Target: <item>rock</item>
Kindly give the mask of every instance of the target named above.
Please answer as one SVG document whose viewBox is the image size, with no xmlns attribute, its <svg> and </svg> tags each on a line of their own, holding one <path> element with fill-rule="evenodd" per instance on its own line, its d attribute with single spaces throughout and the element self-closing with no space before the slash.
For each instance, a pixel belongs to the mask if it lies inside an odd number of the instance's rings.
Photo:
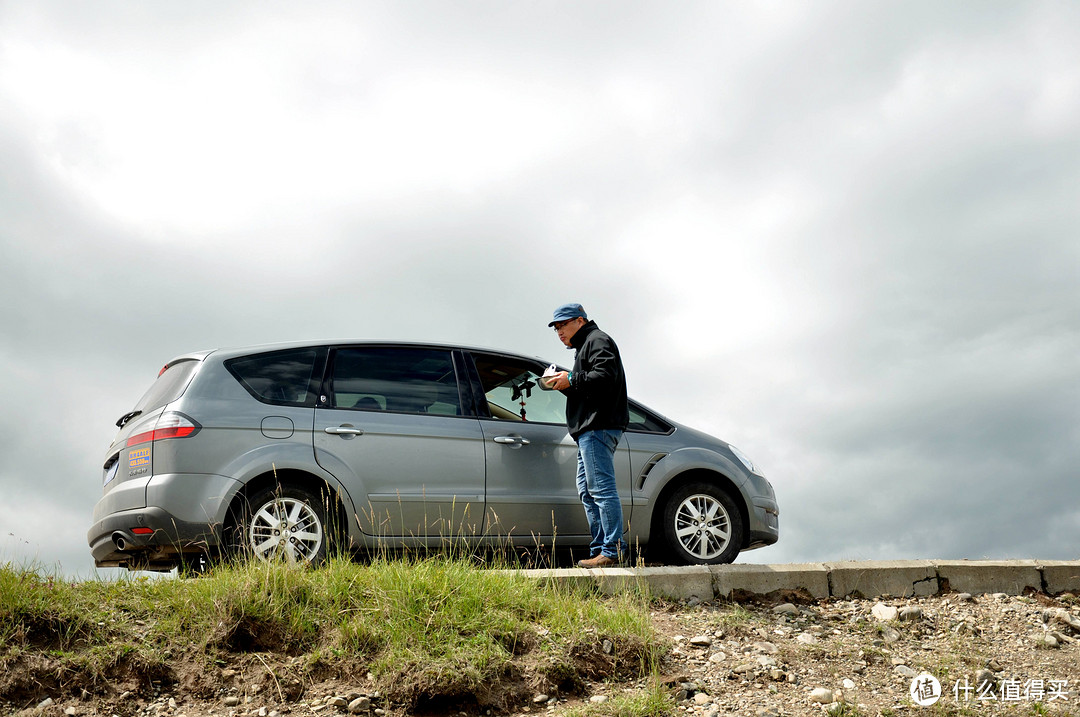
<svg viewBox="0 0 1080 717">
<path fill-rule="evenodd" d="M 709 647 L 712 643 L 712 638 L 707 635 L 698 635 L 691 638 L 688 644 L 699 647 Z"/>
<path fill-rule="evenodd" d="M 799 616 L 799 609 L 793 603 L 786 603 L 773 608 L 772 611 L 774 614 L 795 616 Z"/>
<path fill-rule="evenodd" d="M 814 634 L 804 632 L 799 634 L 796 638 L 796 641 L 803 644 L 811 645 L 818 644 L 819 640 Z"/>
<path fill-rule="evenodd" d="M 264 706 L 265 707 L 260 707 L 258 711 L 256 713 L 257 717 L 267 717 L 268 715 L 268 711 L 266 707 Z"/>
<path fill-rule="evenodd" d="M 834 693 L 832 689 L 823 687 L 813 688 L 810 694 L 809 699 L 813 702 L 820 704 L 830 704 L 834 702 Z"/>
<path fill-rule="evenodd" d="M 764 654 L 775 654 L 779 652 L 779 649 L 774 643 L 762 641 L 753 643 L 752 647 L 753 651 Z"/>
<path fill-rule="evenodd" d="M 1043 648 L 1049 648 L 1051 649 L 1060 647 L 1060 643 L 1054 635 L 1049 633 L 1040 633 L 1035 639 L 1036 647 Z"/>
<path fill-rule="evenodd" d="M 916 606 L 907 606 L 899 610 L 898 616 L 901 621 L 916 621 L 922 619 L 923 615 L 923 612 L 921 608 Z"/>
<path fill-rule="evenodd" d="M 772 657 L 767 655 L 763 655 L 758 657 L 756 661 L 759 666 L 764 668 L 775 667 L 779 665 L 776 659 Z"/>
<path fill-rule="evenodd" d="M 897 619 L 899 611 L 894 607 L 878 602 L 873 607 L 871 610 L 871 615 L 877 620 L 883 622 L 888 622 Z"/>
<path fill-rule="evenodd" d="M 693 701 L 698 705 L 705 705 L 711 702 L 712 698 L 707 694 L 703 692 L 699 692 L 694 695 Z"/>
<path fill-rule="evenodd" d="M 533 704 L 540 704 L 547 703 L 550 699 L 548 695 L 543 693 L 541 693 L 534 696 L 532 700 Z"/>
<path fill-rule="evenodd" d="M 901 636 L 898 630 L 889 626 L 883 626 L 880 633 L 883 640 L 886 644 L 892 644 L 897 642 L 900 640 Z"/>
<path fill-rule="evenodd" d="M 352 714 L 358 714 L 369 711 L 371 707 L 371 702 L 369 698 L 361 696 L 352 700 L 348 705 L 348 711 Z"/>
<path fill-rule="evenodd" d="M 854 690 L 856 686 L 855 682 L 849 678 L 844 679 L 842 684 L 844 690 Z"/>
<path fill-rule="evenodd" d="M 894 673 L 908 679 L 912 679 L 919 675 L 917 671 L 906 665 L 897 665 L 894 669 Z"/>
<path fill-rule="evenodd" d="M 343 697 L 339 696 L 334 696 L 327 699 L 325 704 L 328 706 L 338 708 L 347 708 L 348 704 L 347 700 Z"/>
<path fill-rule="evenodd" d="M 957 601 L 962 602 L 974 602 L 974 598 L 972 594 L 963 592 L 956 595 Z"/>
<path fill-rule="evenodd" d="M 847 708 L 846 707 L 844 702 L 840 701 L 837 701 L 832 703 L 825 705 L 825 713 L 831 717 L 835 717 L 839 715 L 845 714 Z"/>
<path fill-rule="evenodd" d="M 231 696 L 226 696 L 223 700 L 223 704 L 227 707 L 234 707 L 240 704 L 240 697 L 229 695 Z"/>
<path fill-rule="evenodd" d="M 986 667 L 993 672 L 1000 672 L 1004 669 L 996 659 L 992 658 L 987 661 Z"/>
<path fill-rule="evenodd" d="M 77 714 L 77 710 L 74 706 L 70 706 L 64 710 L 64 714 L 68 717 L 73 717 Z"/>
<path fill-rule="evenodd" d="M 605 654 L 610 655 L 614 652 L 615 647 L 613 642 L 609 639 L 604 639 L 602 643 L 602 650 Z"/>
<path fill-rule="evenodd" d="M 1065 610 L 1058 608 L 1052 615 L 1054 620 L 1067 626 L 1080 634 L 1080 620 Z"/>
<path fill-rule="evenodd" d="M 595 704 L 603 704 L 608 700 L 608 696 L 604 695 L 595 695 L 590 698 L 590 703 Z"/>
<path fill-rule="evenodd" d="M 754 672 L 758 666 L 754 663 L 742 663 L 732 668 L 732 671 L 737 674 L 744 674 Z"/>
<path fill-rule="evenodd" d="M 975 672 L 975 679 L 974 679 L 977 689 L 982 689 L 985 684 L 996 685 L 996 677 L 993 672 L 985 669 L 980 669 Z"/>
<path fill-rule="evenodd" d="M 237 671 L 233 669 L 224 669 L 221 673 L 221 677 L 226 680 L 231 679 L 237 675 Z"/>
<path fill-rule="evenodd" d="M 709 663 L 718 664 L 725 661 L 728 658 L 724 652 L 716 652 L 711 655 L 708 659 Z"/>
</svg>

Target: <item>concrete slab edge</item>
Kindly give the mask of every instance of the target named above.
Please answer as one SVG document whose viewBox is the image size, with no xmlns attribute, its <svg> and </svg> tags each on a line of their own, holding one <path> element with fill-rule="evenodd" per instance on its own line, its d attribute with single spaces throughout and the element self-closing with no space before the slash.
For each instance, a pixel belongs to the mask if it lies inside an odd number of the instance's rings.
<svg viewBox="0 0 1080 717">
<path fill-rule="evenodd" d="M 825 563 L 784 564 L 732 564 L 728 565 L 594 569 L 588 570 L 575 568 L 520 571 L 530 577 L 566 584 L 594 585 L 607 595 L 637 588 L 647 588 L 651 594 L 678 600 L 738 599 L 746 596 L 790 592 L 792 598 L 800 596 L 816 599 L 861 596 L 867 598 L 892 597 L 900 598 L 938 595 L 950 592 L 978 594 L 997 593 L 1016 595 L 1032 590 L 1054 595 L 1066 592 L 1080 592 L 1080 561 L 1004 560 L 911 560 L 907 561 L 845 561 Z"/>
</svg>

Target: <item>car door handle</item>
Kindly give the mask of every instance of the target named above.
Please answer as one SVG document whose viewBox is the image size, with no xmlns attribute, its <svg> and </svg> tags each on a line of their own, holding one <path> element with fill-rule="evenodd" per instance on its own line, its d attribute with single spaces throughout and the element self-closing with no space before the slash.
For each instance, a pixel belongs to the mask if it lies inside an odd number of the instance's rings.
<svg viewBox="0 0 1080 717">
<path fill-rule="evenodd" d="M 362 429 L 351 426 L 340 426 L 336 427 L 326 427 L 324 430 L 325 433 L 333 435 L 352 436 L 362 435 L 364 432 Z"/>
<path fill-rule="evenodd" d="M 518 436 L 497 436 L 493 439 L 496 443 L 508 445 L 515 445 L 519 446 L 524 445 L 529 445 L 530 441 L 524 437 Z"/>
</svg>

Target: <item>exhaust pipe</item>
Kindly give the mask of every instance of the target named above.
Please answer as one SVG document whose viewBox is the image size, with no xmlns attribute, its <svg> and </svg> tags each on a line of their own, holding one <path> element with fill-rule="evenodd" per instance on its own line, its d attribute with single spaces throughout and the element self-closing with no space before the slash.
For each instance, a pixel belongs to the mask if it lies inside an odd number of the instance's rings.
<svg viewBox="0 0 1080 717">
<path fill-rule="evenodd" d="M 127 546 L 127 542 L 123 535 L 119 533 L 115 533 L 112 537 L 115 547 L 116 545 L 117 550 L 122 552 L 126 550 Z"/>
</svg>

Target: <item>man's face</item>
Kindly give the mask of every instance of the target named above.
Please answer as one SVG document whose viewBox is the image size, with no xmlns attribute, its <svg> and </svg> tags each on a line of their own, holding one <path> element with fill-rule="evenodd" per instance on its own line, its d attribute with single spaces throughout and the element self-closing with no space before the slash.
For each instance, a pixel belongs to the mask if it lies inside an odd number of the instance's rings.
<svg viewBox="0 0 1080 717">
<path fill-rule="evenodd" d="M 555 323 L 554 328 L 557 333 L 559 338 L 565 346 L 570 347 L 572 338 L 582 326 L 587 322 L 582 318 L 578 317 L 570 320 Z"/>
</svg>

